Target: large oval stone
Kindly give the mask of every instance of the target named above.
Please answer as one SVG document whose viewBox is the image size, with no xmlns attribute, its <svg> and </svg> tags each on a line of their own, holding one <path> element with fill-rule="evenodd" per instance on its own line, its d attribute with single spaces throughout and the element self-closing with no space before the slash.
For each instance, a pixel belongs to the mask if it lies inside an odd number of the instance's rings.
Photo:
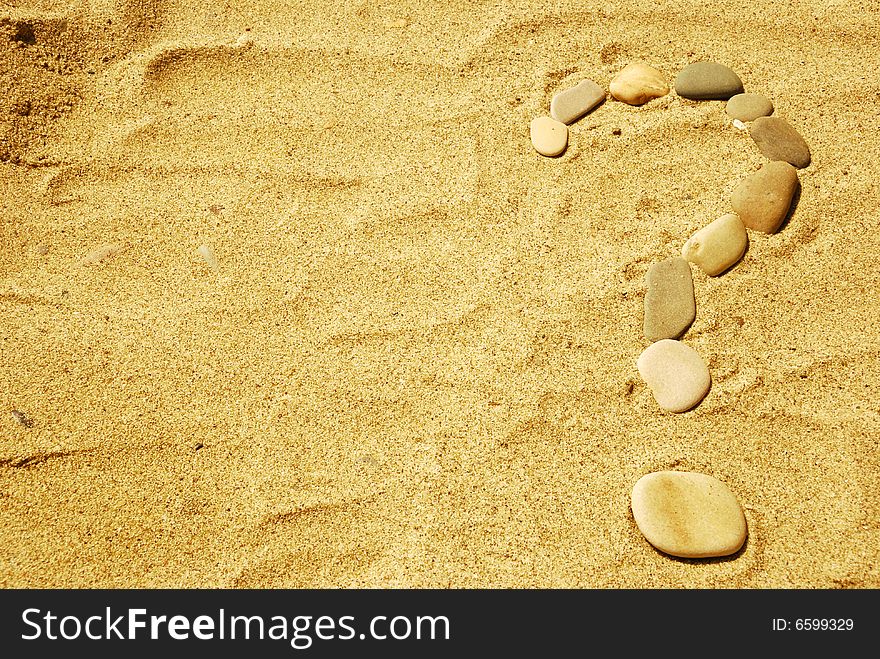
<svg viewBox="0 0 880 659">
<path fill-rule="evenodd" d="M 725 100 L 744 91 L 742 82 L 737 74 L 727 66 L 712 62 L 696 62 L 685 67 L 676 78 L 674 85 L 676 93 L 683 97 L 696 100 Z"/>
<path fill-rule="evenodd" d="M 646 277 L 647 288 L 644 303 L 644 335 L 650 342 L 668 338 L 679 338 L 695 320 L 695 301 L 692 274 L 688 262 L 680 257 L 674 257 L 654 264 L 648 269 Z"/>
<path fill-rule="evenodd" d="M 641 376 L 653 394 L 658 405 L 664 410 L 675 413 L 685 412 L 696 406 L 709 391 L 711 380 L 708 368 L 698 353 L 692 348 L 678 341 L 665 339 L 654 343 L 644 350 L 637 360 L 637 367 Z"/>
<path fill-rule="evenodd" d="M 734 191 L 731 198 L 731 204 L 734 210 L 748 228 L 770 234 L 777 232 L 788 213 L 799 182 L 795 168 L 787 162 L 775 161 L 764 165 L 757 171 L 744 178 Z"/>
<path fill-rule="evenodd" d="M 806 142 L 796 129 L 783 119 L 779 117 L 758 117 L 751 126 L 749 133 L 764 156 L 771 160 L 785 161 L 798 168 L 805 168 L 811 163 L 811 152 Z"/>
<path fill-rule="evenodd" d="M 678 557 L 701 558 L 728 556 L 740 550 L 747 538 L 747 523 L 741 507 L 735 495 L 726 484 L 711 476 L 694 472 L 662 471 L 644 475 L 634 486 L 631 498 L 631 507 L 636 524 L 649 543 L 662 552 Z"/>
</svg>

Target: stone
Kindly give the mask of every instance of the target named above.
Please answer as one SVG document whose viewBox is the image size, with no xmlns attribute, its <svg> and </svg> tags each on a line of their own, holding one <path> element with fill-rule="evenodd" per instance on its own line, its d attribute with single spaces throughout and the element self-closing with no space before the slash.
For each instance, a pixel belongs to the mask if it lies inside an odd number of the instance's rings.
<svg viewBox="0 0 880 659">
<path fill-rule="evenodd" d="M 104 244 L 90 251 L 81 261 L 83 264 L 92 265 L 108 260 L 116 256 L 121 249 L 121 246 L 117 244 Z"/>
<path fill-rule="evenodd" d="M 688 262 L 679 257 L 675 257 L 653 264 L 648 270 L 646 278 L 647 289 L 644 302 L 644 335 L 650 341 L 656 341 L 661 339 L 678 338 L 685 332 L 695 319 L 695 301 L 692 275 Z"/>
<path fill-rule="evenodd" d="M 566 150 L 568 139 L 568 129 L 566 125 L 550 117 L 536 117 L 531 121 L 530 130 L 531 142 L 536 151 L 542 155 L 550 157 L 558 156 Z"/>
<path fill-rule="evenodd" d="M 209 268 L 216 272 L 219 272 L 219 265 L 217 260 L 211 247 L 205 244 L 201 244 L 197 250 L 197 251 Z"/>
<path fill-rule="evenodd" d="M 750 130 L 750 135 L 757 145 L 762 154 L 770 160 L 787 162 L 798 168 L 805 168 L 811 163 L 810 149 L 801 135 L 786 121 L 779 117 L 759 117 L 753 123 Z"/>
<path fill-rule="evenodd" d="M 686 241 L 682 249 L 682 257 L 702 269 L 707 275 L 714 276 L 719 275 L 731 267 L 741 259 L 748 245 L 748 240 L 746 228 L 739 216 L 733 213 L 729 213 L 720 217 L 696 232 Z"/>
<path fill-rule="evenodd" d="M 738 75 L 731 69 L 724 65 L 712 62 L 696 62 L 685 67 L 676 78 L 674 85 L 676 93 L 683 97 L 696 100 L 726 100 L 737 94 L 743 93 L 743 85 Z"/>
<path fill-rule="evenodd" d="M 652 344 L 642 352 L 637 361 L 637 367 L 641 376 L 653 394 L 656 401 L 663 410 L 675 413 L 685 412 L 696 406 L 708 393 L 711 383 L 711 379 L 707 365 L 694 349 L 681 342 L 670 339 L 663 339 Z"/>
<path fill-rule="evenodd" d="M 656 69 L 642 62 L 632 62 L 622 69 L 610 83 L 610 93 L 616 99 L 631 105 L 642 105 L 650 100 L 664 96 L 669 93 L 669 87 L 661 73 Z"/>
<path fill-rule="evenodd" d="M 657 549 L 672 556 L 688 558 L 707 558 L 728 556 L 739 551 L 745 542 L 748 533 L 746 519 L 737 497 L 725 483 L 711 476 L 695 472 L 675 471 L 660 471 L 645 475 L 636 482 L 631 495 L 631 508 L 636 525 L 647 541 Z"/>
<path fill-rule="evenodd" d="M 772 114 L 774 107 L 771 101 L 763 95 L 750 93 L 742 93 L 731 97 L 728 101 L 726 107 L 727 114 L 734 119 L 743 122 L 749 122 L 761 117 Z"/>
<path fill-rule="evenodd" d="M 764 165 L 757 171 L 749 175 L 738 184 L 731 197 L 731 206 L 747 228 L 770 234 L 778 231 L 788 213 L 799 184 L 796 170 L 791 164 L 781 161 L 774 161 Z"/>
<path fill-rule="evenodd" d="M 596 83 L 591 80 L 585 79 L 573 87 L 555 94 L 551 101 L 550 108 L 550 116 L 557 121 L 566 124 L 571 124 L 589 112 L 601 103 L 606 97 L 605 91 Z"/>
</svg>

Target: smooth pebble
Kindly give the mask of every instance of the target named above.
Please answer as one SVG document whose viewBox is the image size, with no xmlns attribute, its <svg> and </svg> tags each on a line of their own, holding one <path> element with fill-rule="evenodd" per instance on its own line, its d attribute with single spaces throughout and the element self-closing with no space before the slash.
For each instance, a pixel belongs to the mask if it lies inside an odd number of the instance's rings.
<svg viewBox="0 0 880 659">
<path fill-rule="evenodd" d="M 669 87 L 661 72 L 645 63 L 641 62 L 632 62 L 622 69 L 610 83 L 610 93 L 616 99 L 631 105 L 642 105 L 650 100 L 664 96 L 669 93 Z"/>
<path fill-rule="evenodd" d="M 760 117 L 771 115 L 774 109 L 772 102 L 766 97 L 760 94 L 746 93 L 742 93 L 734 96 L 729 99 L 726 106 L 726 111 L 728 115 L 734 119 L 744 122 L 752 121 Z"/>
<path fill-rule="evenodd" d="M 696 62 L 685 67 L 676 78 L 674 85 L 676 93 L 683 97 L 696 100 L 725 100 L 735 95 L 743 92 L 743 85 L 741 80 L 735 72 L 727 66 L 712 62 Z"/>
<path fill-rule="evenodd" d="M 707 274 L 711 276 L 716 276 L 722 273 L 738 262 L 745 252 L 748 244 L 747 232 L 745 226 L 739 216 L 733 213 L 728 213 L 720 217 L 696 232 L 686 241 L 682 249 L 682 257 L 700 268 Z"/>
<path fill-rule="evenodd" d="M 557 121 L 566 124 L 571 124 L 589 112 L 601 103 L 606 97 L 605 91 L 596 83 L 589 79 L 585 79 L 573 87 L 555 94 L 551 100 L 550 109 L 550 116 Z"/>
<path fill-rule="evenodd" d="M 685 412 L 696 406 L 708 393 L 711 383 L 708 367 L 698 353 L 692 348 L 678 341 L 670 339 L 664 339 L 652 344 L 642 352 L 637 361 L 637 367 L 641 376 L 653 394 L 656 401 L 663 410 L 675 413 Z"/>
<path fill-rule="evenodd" d="M 542 155 L 550 157 L 558 156 L 566 150 L 568 139 L 568 129 L 566 125 L 550 117 L 542 116 L 532 120 L 530 126 L 531 142 L 536 151 Z"/>
<path fill-rule="evenodd" d="M 105 244 L 94 249 L 83 258 L 81 262 L 84 264 L 96 264 L 114 257 L 119 252 L 121 248 L 118 244 Z"/>
<path fill-rule="evenodd" d="M 753 123 L 750 130 L 750 135 L 757 145 L 762 154 L 769 159 L 775 161 L 779 160 L 787 162 L 798 168 L 805 168 L 811 163 L 811 155 L 809 147 L 798 131 L 785 120 L 779 117 L 759 117 Z"/>
<path fill-rule="evenodd" d="M 211 248 L 207 244 L 203 244 L 196 250 L 209 267 L 216 272 L 218 271 L 219 267 L 217 260 Z"/>
<path fill-rule="evenodd" d="M 661 471 L 648 474 L 638 480 L 632 491 L 631 508 L 636 525 L 649 543 L 659 550 L 672 556 L 690 558 L 704 558 L 728 556 L 740 550 L 745 542 L 748 533 L 746 519 L 738 499 L 726 484 L 712 476 L 695 472 L 675 471 Z"/>
<path fill-rule="evenodd" d="M 738 184 L 731 197 L 731 204 L 734 211 L 748 228 L 770 234 L 777 232 L 788 213 L 799 182 L 796 170 L 790 163 L 779 161 L 774 161 L 764 165 L 756 172 L 749 175 Z"/>
<path fill-rule="evenodd" d="M 650 342 L 662 339 L 678 338 L 685 332 L 695 319 L 695 301 L 692 274 L 688 262 L 679 257 L 675 257 L 653 264 L 648 270 L 646 278 L 647 289 L 644 301 L 644 335 Z"/>
</svg>

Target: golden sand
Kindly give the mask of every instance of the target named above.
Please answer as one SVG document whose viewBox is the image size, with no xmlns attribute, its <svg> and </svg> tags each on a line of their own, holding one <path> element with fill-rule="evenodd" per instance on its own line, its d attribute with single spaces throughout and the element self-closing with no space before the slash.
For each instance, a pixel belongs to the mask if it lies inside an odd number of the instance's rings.
<svg viewBox="0 0 880 659">
<path fill-rule="evenodd" d="M 875 66 L 880 10 L 874 1 L 742 2 L 465 2 L 90 1 L 33 0 L 0 4 L 0 327 L 0 585 L 7 587 L 879 587 L 880 245 L 876 189 L 880 174 L 879 94 Z M 777 236 L 753 234 L 744 260 L 717 280 L 694 269 L 698 319 L 684 337 L 711 365 L 713 388 L 694 412 L 663 414 L 638 375 L 645 271 L 655 261 L 677 255 L 691 233 L 728 211 L 730 191 L 765 160 L 745 131 L 733 129 L 722 102 L 692 102 L 671 94 L 636 108 L 611 99 L 570 127 L 569 149 L 560 159 L 543 159 L 530 147 L 529 121 L 547 112 L 551 95 L 588 76 L 603 86 L 633 60 L 644 60 L 671 80 L 689 62 L 712 59 L 730 66 L 805 137 L 813 153 L 796 211 Z M 674 469 L 703 472 L 727 483 L 744 507 L 749 541 L 733 560 L 673 560 L 652 549 L 636 528 L 629 506 L 631 487 L 647 472 Z"/>
</svg>

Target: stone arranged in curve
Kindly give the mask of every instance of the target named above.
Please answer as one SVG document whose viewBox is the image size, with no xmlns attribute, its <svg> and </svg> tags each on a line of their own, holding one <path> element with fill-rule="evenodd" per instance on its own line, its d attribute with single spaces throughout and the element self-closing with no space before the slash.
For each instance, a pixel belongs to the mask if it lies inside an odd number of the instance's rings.
<svg viewBox="0 0 880 659">
<path fill-rule="evenodd" d="M 651 265 L 647 272 L 646 279 L 647 289 L 644 301 L 644 336 L 650 341 L 657 341 L 661 339 L 677 339 L 688 329 L 695 319 L 696 311 L 692 274 L 689 264 L 682 257 L 674 257 Z"/>
<path fill-rule="evenodd" d="M 745 542 L 748 533 L 746 519 L 736 496 L 725 483 L 709 475 L 694 472 L 674 471 L 661 471 L 644 475 L 634 486 L 631 497 L 631 508 L 636 525 L 649 543 L 659 550 L 673 556 L 691 558 L 704 558 L 728 556 L 740 550 Z"/>
<path fill-rule="evenodd" d="M 731 205 L 747 228 L 770 234 L 777 232 L 788 214 L 793 199 L 799 185 L 799 181 L 796 170 L 791 164 L 781 161 L 773 161 L 764 165 L 757 171 L 749 175 L 738 184 L 731 196 Z"/>
<path fill-rule="evenodd" d="M 750 129 L 750 135 L 763 155 L 773 161 L 779 160 L 787 162 L 800 169 L 809 166 L 811 159 L 811 152 L 806 142 L 796 129 L 785 120 L 779 117 L 760 117 L 755 120 Z"/>
<path fill-rule="evenodd" d="M 552 157 L 562 154 L 566 149 L 568 141 L 568 129 L 566 125 L 550 117 L 543 116 L 532 119 L 530 126 L 530 135 L 532 144 L 536 151 L 542 155 Z"/>
<path fill-rule="evenodd" d="M 674 85 L 676 93 L 680 96 L 694 100 L 725 100 L 744 91 L 742 82 L 738 75 L 730 68 L 722 64 L 711 62 L 696 62 L 685 67 L 676 78 Z"/>
<path fill-rule="evenodd" d="M 661 408 L 672 413 L 682 413 L 694 408 L 707 394 L 711 385 L 711 378 L 707 365 L 694 349 L 681 342 L 670 339 L 664 339 L 651 344 L 642 352 L 637 361 L 638 371 Z"/>
<path fill-rule="evenodd" d="M 628 64 L 611 80 L 609 89 L 612 96 L 616 99 L 631 105 L 642 105 L 653 99 L 665 96 L 669 91 L 669 87 L 661 72 L 643 62 L 633 62 Z"/>
<path fill-rule="evenodd" d="M 746 227 L 738 215 L 734 213 L 727 213 L 696 232 L 686 241 L 682 249 L 682 257 L 697 266 L 709 276 L 718 276 L 737 263 L 745 253 L 748 243 Z"/>
<path fill-rule="evenodd" d="M 782 118 L 767 116 L 774 112 L 773 102 L 761 95 L 745 93 L 739 76 L 725 65 L 700 61 L 684 68 L 673 83 L 679 96 L 696 100 L 728 100 L 726 110 L 737 128 L 746 129 L 745 122 L 751 122 L 750 134 L 761 152 L 772 161 L 740 181 L 730 200 L 734 210 L 694 233 L 682 246 L 682 258 L 667 259 L 648 268 L 644 332 L 653 343 L 642 352 L 635 365 L 662 410 L 675 413 L 690 411 L 702 401 L 711 387 L 711 376 L 705 362 L 694 349 L 676 340 L 695 319 L 695 302 L 689 261 L 711 276 L 721 275 L 740 260 L 748 247 L 747 228 L 771 234 L 777 232 L 788 214 L 799 185 L 796 169 L 810 165 L 810 149 L 799 133 Z M 651 545 L 670 555 L 691 558 L 721 557 L 736 553 L 743 547 L 748 530 L 741 506 L 728 487 L 709 475 L 687 472 L 658 472 L 641 477 L 633 489 L 631 505 L 636 524 Z M 531 122 L 532 143 L 538 152 L 548 156 L 560 155 L 568 145 L 568 125 L 603 101 L 590 80 L 575 87 L 555 95 L 551 104 L 551 117 L 539 117 Z M 613 98 L 637 106 L 670 91 L 660 72 L 641 62 L 633 62 L 620 71 L 609 86 Z"/>
<path fill-rule="evenodd" d="M 594 81 L 585 79 L 575 86 L 555 94 L 551 100 L 550 109 L 550 116 L 557 121 L 566 124 L 571 124 L 579 119 L 599 105 L 606 97 L 605 91 Z"/>
<path fill-rule="evenodd" d="M 767 116 L 773 113 L 774 107 L 770 99 L 760 94 L 748 93 L 742 93 L 731 97 L 728 101 L 726 107 L 726 112 L 732 118 L 744 122 L 748 122 L 753 121 L 760 117 Z"/>
</svg>

